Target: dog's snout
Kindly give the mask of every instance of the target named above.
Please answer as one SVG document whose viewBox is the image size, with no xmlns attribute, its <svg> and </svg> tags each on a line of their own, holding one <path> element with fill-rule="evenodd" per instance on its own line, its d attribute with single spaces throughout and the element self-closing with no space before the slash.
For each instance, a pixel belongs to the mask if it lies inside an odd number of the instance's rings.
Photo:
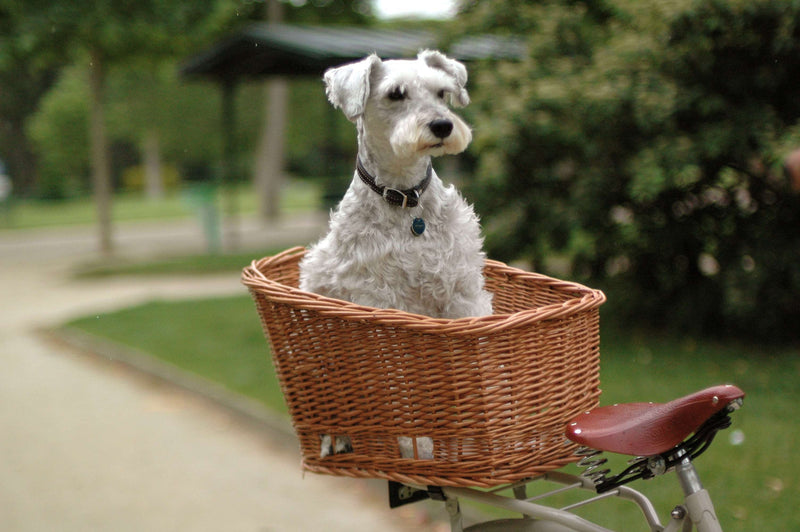
<svg viewBox="0 0 800 532">
<path fill-rule="evenodd" d="M 450 120 L 444 119 L 436 119 L 429 123 L 429 128 L 434 135 L 438 138 L 443 139 L 449 136 L 453 129 L 453 124 Z"/>
</svg>

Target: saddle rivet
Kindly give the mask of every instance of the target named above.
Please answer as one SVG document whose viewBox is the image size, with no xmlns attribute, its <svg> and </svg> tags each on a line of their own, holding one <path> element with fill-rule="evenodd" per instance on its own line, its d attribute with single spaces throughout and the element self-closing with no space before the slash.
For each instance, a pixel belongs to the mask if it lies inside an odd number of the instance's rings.
<svg viewBox="0 0 800 532">
<path fill-rule="evenodd" d="M 716 405 L 719 401 L 719 400 L 718 396 L 714 396 L 712 399 L 712 404 Z"/>
</svg>

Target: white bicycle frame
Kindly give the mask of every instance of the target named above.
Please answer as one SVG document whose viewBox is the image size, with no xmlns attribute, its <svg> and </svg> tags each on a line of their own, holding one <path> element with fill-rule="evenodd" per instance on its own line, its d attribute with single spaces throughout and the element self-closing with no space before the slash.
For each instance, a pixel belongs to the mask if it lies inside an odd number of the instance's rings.
<svg viewBox="0 0 800 532">
<path fill-rule="evenodd" d="M 638 506 L 651 532 L 689 532 L 694 526 L 698 532 L 722 532 L 709 493 L 703 487 L 694 466 L 689 458 L 685 458 L 674 468 L 685 496 L 683 504 L 675 507 L 666 526 L 662 525 L 652 504 L 645 495 L 626 486 L 620 486 L 598 495 L 595 491 L 595 484 L 590 479 L 556 471 L 547 473 L 535 479 L 501 487 L 490 491 L 483 491 L 473 488 L 441 487 L 453 532 L 613 532 L 574 514 L 572 510 L 613 497 L 617 497 L 631 502 Z M 522 518 L 490 521 L 463 528 L 459 499 L 460 500 L 471 500 L 522 514 Z M 555 508 L 540 504 L 543 499 L 572 490 L 584 490 L 595 495 L 563 508 Z M 528 484 L 540 481 L 547 481 L 562 485 L 552 491 L 529 498 L 526 494 Z M 513 490 L 514 497 L 499 492 Z"/>
</svg>

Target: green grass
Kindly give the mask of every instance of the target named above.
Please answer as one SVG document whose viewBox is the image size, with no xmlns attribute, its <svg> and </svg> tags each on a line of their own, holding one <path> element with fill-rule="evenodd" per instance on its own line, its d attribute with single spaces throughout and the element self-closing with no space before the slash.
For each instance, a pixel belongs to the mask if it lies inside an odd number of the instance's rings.
<svg viewBox="0 0 800 532">
<path fill-rule="evenodd" d="M 0 218 L 0 230 L 24 229 L 45 227 L 91 225 L 96 222 L 95 208 L 91 196 L 57 201 L 19 200 L 12 203 L 10 210 Z M 185 187 L 181 191 L 168 194 L 162 199 L 148 199 L 137 193 L 119 193 L 115 195 L 112 204 L 112 215 L 115 222 L 131 222 L 147 220 L 164 220 L 184 218 L 196 216 L 197 202 L 197 195 L 192 187 Z M 293 179 L 286 183 L 281 205 L 284 212 L 298 212 L 318 209 L 321 203 L 321 191 L 317 181 Z M 256 213 L 257 199 L 250 185 L 243 185 L 234 189 L 237 207 L 241 215 Z M 224 207 L 226 191 L 220 190 L 217 194 L 217 204 Z"/>
<path fill-rule="evenodd" d="M 256 312 L 248 295 L 231 297 L 177 302 L 156 301 L 111 313 L 95 315 L 72 321 L 66 325 L 149 353 L 162 360 L 222 385 L 233 391 L 258 400 L 279 411 L 286 411 L 269 356 L 269 350 L 264 338 Z"/>
<path fill-rule="evenodd" d="M 800 530 L 800 519 L 795 508 L 800 496 L 800 464 L 794 456 L 800 388 L 798 384 L 800 361 L 796 348 L 769 348 L 667 337 L 609 329 L 602 332 L 602 404 L 632 401 L 665 401 L 713 384 L 733 382 L 748 392 L 744 408 L 733 416 L 733 428 L 720 433 L 713 446 L 697 461 L 697 468 L 716 505 L 719 517 L 726 531 L 781 530 Z M 286 412 L 254 307 L 247 296 L 183 302 L 155 302 L 113 313 L 76 320 L 68 325 L 148 352 L 164 360 L 222 384 L 232 390 L 258 400 L 281 412 Z M 625 531 L 642 530 L 637 511 L 627 503 L 609 501 L 579 513 L 611 528 Z M 676 479 L 670 476 L 632 484 L 651 498 L 664 522 L 672 507 L 682 500 Z M 734 430 L 744 435 L 744 442 L 735 445 L 730 437 Z M 615 471 L 624 464 L 624 459 L 614 457 Z M 556 501 L 568 503 L 568 496 Z"/>
</svg>

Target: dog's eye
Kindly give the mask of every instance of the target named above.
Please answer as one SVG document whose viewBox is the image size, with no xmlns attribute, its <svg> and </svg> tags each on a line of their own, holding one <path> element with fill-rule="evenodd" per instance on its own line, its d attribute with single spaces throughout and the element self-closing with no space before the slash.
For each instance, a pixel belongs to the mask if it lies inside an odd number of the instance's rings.
<svg viewBox="0 0 800 532">
<path fill-rule="evenodd" d="M 394 101 L 400 101 L 406 99 L 406 94 L 400 87 L 396 87 L 390 91 L 388 95 L 389 100 Z"/>
<path fill-rule="evenodd" d="M 442 89 L 437 92 L 437 97 L 440 99 L 444 99 L 446 94 L 446 90 Z"/>
</svg>

